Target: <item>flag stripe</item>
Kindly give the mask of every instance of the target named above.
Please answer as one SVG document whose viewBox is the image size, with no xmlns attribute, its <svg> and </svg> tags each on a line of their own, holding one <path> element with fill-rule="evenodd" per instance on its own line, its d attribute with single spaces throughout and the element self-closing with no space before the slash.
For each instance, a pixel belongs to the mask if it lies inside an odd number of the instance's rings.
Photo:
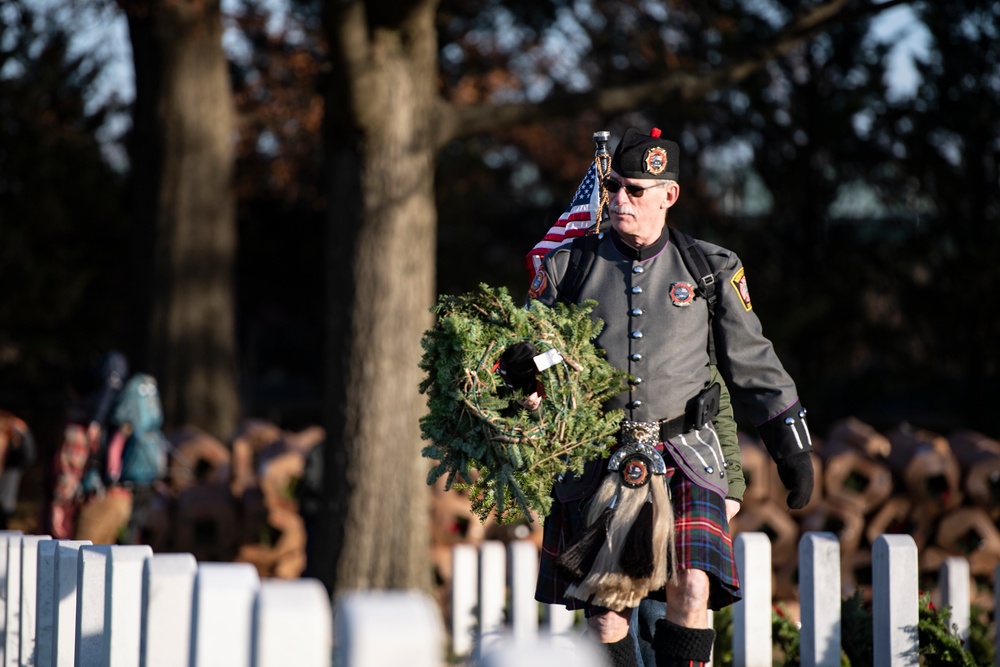
<svg viewBox="0 0 1000 667">
<path fill-rule="evenodd" d="M 525 266 L 531 281 L 541 264 L 542 258 L 551 250 L 579 236 L 583 236 L 594 223 L 598 192 L 596 163 L 591 163 L 569 206 L 542 238 L 525 256 Z"/>
</svg>

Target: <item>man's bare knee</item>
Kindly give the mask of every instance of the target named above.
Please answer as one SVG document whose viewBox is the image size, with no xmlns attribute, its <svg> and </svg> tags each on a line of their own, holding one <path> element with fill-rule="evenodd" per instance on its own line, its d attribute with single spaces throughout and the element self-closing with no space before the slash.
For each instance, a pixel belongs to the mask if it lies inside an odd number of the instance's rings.
<svg viewBox="0 0 1000 667">
<path fill-rule="evenodd" d="M 671 622 L 691 628 L 707 628 L 707 614 L 710 591 L 710 586 L 708 576 L 703 570 L 681 570 L 678 574 L 678 580 L 676 584 L 668 584 L 667 591 L 667 609 L 666 618 Z"/>
<path fill-rule="evenodd" d="M 589 617 L 587 620 L 589 631 L 594 640 L 603 643 L 613 643 L 624 639 L 629 631 L 629 626 L 632 610 L 628 608 L 622 612 L 610 611 Z"/>
</svg>

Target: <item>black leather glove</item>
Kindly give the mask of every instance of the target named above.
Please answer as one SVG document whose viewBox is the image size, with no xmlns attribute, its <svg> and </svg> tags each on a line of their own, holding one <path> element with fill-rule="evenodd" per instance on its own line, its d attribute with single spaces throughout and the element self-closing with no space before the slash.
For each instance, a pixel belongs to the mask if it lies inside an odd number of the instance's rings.
<svg viewBox="0 0 1000 667">
<path fill-rule="evenodd" d="M 778 475 L 783 484 L 789 491 L 787 502 L 788 507 L 792 509 L 801 509 L 808 503 L 811 497 L 814 483 L 814 470 L 809 452 L 800 452 L 776 461 Z"/>
<path fill-rule="evenodd" d="M 507 386 L 515 390 L 530 394 L 537 390 L 537 368 L 534 362 L 534 357 L 538 355 L 538 351 L 531 342 L 518 342 L 506 348 L 502 354 L 498 363 L 498 370 Z"/>
</svg>

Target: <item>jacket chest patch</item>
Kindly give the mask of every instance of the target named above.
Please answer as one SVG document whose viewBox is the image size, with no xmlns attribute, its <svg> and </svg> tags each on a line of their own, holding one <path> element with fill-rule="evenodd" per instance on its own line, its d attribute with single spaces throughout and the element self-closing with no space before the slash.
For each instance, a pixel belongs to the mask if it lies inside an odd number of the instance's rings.
<svg viewBox="0 0 1000 667">
<path fill-rule="evenodd" d="M 690 305 L 694 298 L 694 287 L 690 283 L 682 282 L 671 284 L 669 294 L 672 304 L 679 307 L 685 307 Z"/>
</svg>

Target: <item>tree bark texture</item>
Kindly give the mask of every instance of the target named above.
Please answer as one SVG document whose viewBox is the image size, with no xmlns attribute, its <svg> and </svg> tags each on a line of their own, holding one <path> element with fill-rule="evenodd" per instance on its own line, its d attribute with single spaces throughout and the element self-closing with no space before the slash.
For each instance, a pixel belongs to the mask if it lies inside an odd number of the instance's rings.
<svg viewBox="0 0 1000 667">
<path fill-rule="evenodd" d="M 426 588 L 430 587 L 428 462 L 422 458 L 419 420 L 426 406 L 418 390 L 422 335 L 430 326 L 434 292 L 436 217 L 433 187 L 436 59 L 435 0 L 399 3 L 357 2 L 327 3 L 325 20 L 331 48 L 333 82 L 327 108 L 330 193 L 328 364 L 330 437 L 326 445 L 325 490 L 329 529 L 320 537 L 327 570 L 322 576 L 333 590 L 364 588 Z"/>
<path fill-rule="evenodd" d="M 232 188 L 234 115 L 226 60 L 221 41 L 223 29 L 219 1 L 165 0 L 154 2 L 120 1 L 129 18 L 136 77 L 136 101 L 131 149 L 136 239 L 136 318 L 140 323 L 134 365 L 148 369 L 159 381 L 167 429 L 191 423 L 221 438 L 229 438 L 239 417 L 235 362 L 235 338 L 233 276 L 236 249 L 235 208 Z"/>
</svg>

